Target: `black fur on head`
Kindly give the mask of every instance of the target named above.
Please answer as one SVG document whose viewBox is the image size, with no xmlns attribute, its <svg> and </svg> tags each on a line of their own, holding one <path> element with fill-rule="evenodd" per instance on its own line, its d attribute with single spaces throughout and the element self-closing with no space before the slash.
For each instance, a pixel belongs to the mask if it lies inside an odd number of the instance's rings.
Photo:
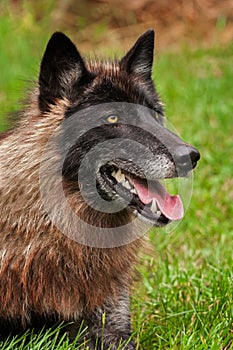
<svg viewBox="0 0 233 350">
<path fill-rule="evenodd" d="M 78 110 L 94 104 L 109 102 L 128 102 L 141 104 L 151 108 L 162 114 L 162 108 L 160 103 L 151 78 L 152 73 L 154 42 L 154 30 L 149 30 L 140 36 L 134 45 L 122 59 L 106 62 L 97 62 L 87 61 L 86 63 L 72 42 L 62 33 L 54 33 L 49 41 L 41 63 L 39 79 L 40 95 L 40 109 L 44 111 L 48 110 L 50 104 L 55 104 L 56 98 L 66 98 L 73 103 L 67 114 L 72 114 Z"/>
</svg>

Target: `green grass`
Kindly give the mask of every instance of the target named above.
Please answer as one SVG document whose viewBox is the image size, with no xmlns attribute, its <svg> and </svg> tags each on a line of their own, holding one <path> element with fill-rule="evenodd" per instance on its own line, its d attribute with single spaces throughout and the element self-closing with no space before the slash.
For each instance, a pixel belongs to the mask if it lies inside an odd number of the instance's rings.
<svg viewBox="0 0 233 350">
<path fill-rule="evenodd" d="M 201 152 L 202 158 L 195 172 L 192 199 L 183 221 L 170 234 L 163 230 L 155 230 L 150 233 L 151 248 L 149 253 L 142 254 L 141 263 L 138 268 L 141 274 L 141 281 L 136 283 L 132 298 L 132 319 L 135 339 L 139 344 L 138 349 L 214 349 L 233 349 L 233 226 L 233 181 L 232 177 L 233 131 L 232 115 L 233 107 L 232 91 L 233 71 L 233 45 L 226 47 L 217 47 L 209 50 L 197 49 L 193 51 L 185 48 L 176 53 L 163 53 L 156 58 L 154 74 L 158 90 L 165 101 L 168 119 L 176 128 L 184 139 L 195 145 Z M 8 112 L 19 108 L 18 100 L 24 95 L 25 80 L 36 79 L 41 55 L 49 35 L 28 17 L 18 20 L 8 15 L 0 18 L 0 80 L 1 84 L 0 99 L 0 129 L 6 128 L 6 122 L 3 116 Z M 32 336 L 28 346 L 24 344 L 22 338 L 11 339 L 4 343 L 0 343 L 0 348 L 5 350 L 18 349 L 78 349 L 77 345 L 69 345 L 65 339 L 61 345 L 56 345 L 49 337 L 53 331 Z"/>
<path fill-rule="evenodd" d="M 208 50 L 182 51 L 178 54 L 166 54 L 159 56 L 155 65 L 155 74 L 159 90 L 166 101 L 169 120 L 178 130 L 184 138 L 193 144 L 200 150 L 202 157 L 195 172 L 192 199 L 184 220 L 169 236 L 161 230 L 152 232 L 150 236 L 153 247 L 151 256 L 144 257 L 140 271 L 144 282 L 138 285 L 133 297 L 134 323 L 139 333 L 140 349 L 233 349 L 233 287 L 232 254 L 233 230 L 232 222 L 233 212 L 233 182 L 232 178 L 233 126 L 231 114 L 233 109 L 232 88 L 233 69 L 231 63 L 233 56 L 233 46 Z"/>
</svg>

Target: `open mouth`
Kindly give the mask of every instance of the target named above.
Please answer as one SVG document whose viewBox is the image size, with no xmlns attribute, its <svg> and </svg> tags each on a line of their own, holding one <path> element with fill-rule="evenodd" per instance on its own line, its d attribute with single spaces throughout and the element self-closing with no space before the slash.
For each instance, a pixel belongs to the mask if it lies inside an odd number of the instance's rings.
<svg viewBox="0 0 233 350">
<path fill-rule="evenodd" d="M 106 166 L 101 169 L 101 175 L 103 179 L 112 190 L 115 193 L 124 200 L 127 201 L 129 209 L 138 217 L 154 225 L 161 226 L 168 224 L 169 222 L 182 219 L 184 214 L 184 210 L 182 202 L 179 195 L 170 195 L 161 183 L 157 180 L 149 181 L 145 178 L 137 176 L 115 166 Z"/>
</svg>

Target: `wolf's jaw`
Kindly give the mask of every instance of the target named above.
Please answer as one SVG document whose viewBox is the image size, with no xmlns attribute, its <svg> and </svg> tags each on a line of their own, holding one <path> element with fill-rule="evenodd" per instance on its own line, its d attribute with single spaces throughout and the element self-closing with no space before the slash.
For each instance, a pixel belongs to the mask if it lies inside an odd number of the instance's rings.
<svg viewBox="0 0 233 350">
<path fill-rule="evenodd" d="M 149 191 L 146 178 L 139 177 L 115 166 L 114 165 L 102 167 L 100 171 L 101 181 L 104 185 L 103 190 L 106 185 L 111 190 L 112 198 L 110 199 L 119 198 L 123 201 L 128 203 L 128 207 L 134 215 L 138 216 L 139 218 L 156 226 L 163 226 L 174 220 L 179 220 L 183 215 L 183 208 L 179 196 L 170 196 L 159 182 L 158 180 L 153 180 L 153 188 L 157 188 L 158 194 L 156 194 L 152 191 Z M 178 215 L 169 215 L 168 211 L 161 206 L 161 202 L 165 201 L 164 195 L 175 202 L 174 208 L 178 202 Z M 150 195 L 147 199 L 144 195 L 144 191 Z M 107 192 L 109 195 L 109 189 Z"/>
</svg>

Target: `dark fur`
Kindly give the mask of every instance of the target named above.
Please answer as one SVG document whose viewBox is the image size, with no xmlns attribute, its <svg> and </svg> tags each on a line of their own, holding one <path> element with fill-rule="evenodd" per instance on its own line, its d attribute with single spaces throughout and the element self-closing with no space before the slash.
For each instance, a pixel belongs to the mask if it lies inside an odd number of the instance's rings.
<svg viewBox="0 0 233 350">
<path fill-rule="evenodd" d="M 162 127 L 163 109 L 151 79 L 154 39 L 153 31 L 149 31 L 142 35 L 131 50 L 119 61 L 108 62 L 84 61 L 72 42 L 63 33 L 55 33 L 50 40 L 42 60 L 39 79 L 39 87 L 31 94 L 28 106 L 22 114 L 19 126 L 4 136 L 0 142 L 1 182 L 0 195 L 0 252 L 0 333 L 17 332 L 33 327 L 38 327 L 64 321 L 74 321 L 70 334 L 73 338 L 82 320 L 89 328 L 89 338 L 95 343 L 102 333 L 102 314 L 106 314 L 103 349 L 107 349 L 110 344 L 115 350 L 121 340 L 127 340 L 130 336 L 129 293 L 133 272 L 133 267 L 137 259 L 137 252 L 143 240 L 138 239 L 129 244 L 113 248 L 94 248 L 76 243 L 61 233 L 53 224 L 45 212 L 41 202 L 39 184 L 39 169 L 42 151 L 49 137 L 62 120 L 87 107 L 106 102 L 131 102 L 145 106 L 153 110 L 158 119 L 158 129 L 161 137 L 171 139 L 171 148 L 185 144 L 179 138 Z M 120 213 L 109 215 L 92 210 L 84 201 L 79 192 L 77 174 L 81 157 L 97 142 L 118 136 L 128 137 L 145 143 L 145 135 L 135 127 L 128 129 L 123 128 L 116 131 L 106 126 L 99 132 L 95 130 L 88 134 L 88 143 L 79 141 L 66 157 L 63 172 L 64 191 L 72 208 L 85 221 L 100 227 L 115 227 L 131 221 L 133 215 L 130 210 L 124 208 Z M 151 135 L 147 141 L 153 154 L 165 154 L 171 165 L 169 169 L 164 167 L 157 170 L 164 173 L 162 177 L 172 177 L 177 176 L 172 153 Z M 125 349 L 135 349 L 132 339 Z M 140 170 L 128 165 L 128 170 L 140 173 Z M 69 225 L 68 218 L 64 217 L 64 225 Z M 59 203 L 55 203 L 60 213 Z M 155 172 L 155 168 L 151 173 L 153 178 Z M 190 148 L 189 155 L 194 151 Z"/>
</svg>

